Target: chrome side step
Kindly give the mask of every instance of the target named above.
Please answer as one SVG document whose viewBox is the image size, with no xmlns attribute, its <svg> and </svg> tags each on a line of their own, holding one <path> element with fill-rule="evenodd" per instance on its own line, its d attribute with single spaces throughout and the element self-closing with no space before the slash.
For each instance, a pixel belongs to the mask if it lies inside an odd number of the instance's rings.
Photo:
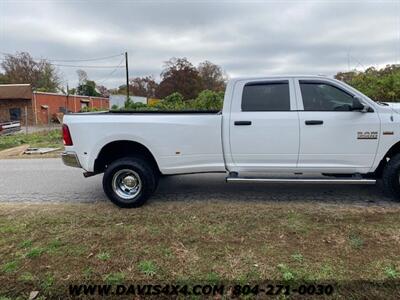
<svg viewBox="0 0 400 300">
<path fill-rule="evenodd" d="M 240 177 L 227 177 L 225 182 L 251 182 L 274 183 L 292 183 L 315 184 L 375 184 L 377 180 L 373 179 L 356 178 L 342 179 L 335 178 L 331 179 L 317 178 L 319 179 L 311 178 L 262 178 Z"/>
</svg>

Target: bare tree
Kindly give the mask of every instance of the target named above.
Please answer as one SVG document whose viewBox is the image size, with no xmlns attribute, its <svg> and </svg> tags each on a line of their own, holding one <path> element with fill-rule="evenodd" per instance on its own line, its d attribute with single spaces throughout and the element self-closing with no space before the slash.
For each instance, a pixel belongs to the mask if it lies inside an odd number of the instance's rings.
<svg viewBox="0 0 400 300">
<path fill-rule="evenodd" d="M 44 59 L 37 61 L 32 58 L 28 52 L 21 52 L 14 55 L 7 54 L 1 65 L 4 70 L 4 76 L 9 83 L 30 83 L 35 89 L 44 91 L 55 92 L 60 88 L 60 78 L 54 66 Z"/>
<path fill-rule="evenodd" d="M 205 90 L 220 91 L 224 91 L 226 85 L 227 77 L 225 73 L 221 67 L 207 60 L 201 63 L 200 63 L 197 69 L 202 82 L 202 88 Z"/>
<path fill-rule="evenodd" d="M 77 72 L 79 85 L 84 85 L 88 79 L 88 77 L 87 72 L 81 69 L 79 69 L 75 72 Z"/>
</svg>

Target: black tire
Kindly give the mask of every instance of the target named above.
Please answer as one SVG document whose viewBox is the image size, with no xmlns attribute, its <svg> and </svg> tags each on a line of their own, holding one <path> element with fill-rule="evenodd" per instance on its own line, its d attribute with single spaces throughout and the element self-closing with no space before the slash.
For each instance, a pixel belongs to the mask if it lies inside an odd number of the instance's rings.
<svg viewBox="0 0 400 300">
<path fill-rule="evenodd" d="M 387 193 L 398 201 L 400 200 L 400 177 L 399 179 L 400 171 L 400 154 L 397 154 L 390 159 L 384 168 L 382 176 L 382 182 L 384 190 Z"/>
<path fill-rule="evenodd" d="M 139 157 L 125 157 L 117 160 L 111 163 L 104 172 L 103 181 L 103 188 L 106 195 L 113 203 L 122 208 L 134 208 L 142 206 L 156 190 L 158 178 L 157 174 L 152 165 L 143 158 Z M 136 186 L 133 190 L 132 195 L 127 192 L 131 187 L 124 184 L 127 177 L 129 177 L 128 182 L 133 186 L 136 182 Z M 130 198 L 123 198 L 125 197 L 132 197 Z"/>
</svg>

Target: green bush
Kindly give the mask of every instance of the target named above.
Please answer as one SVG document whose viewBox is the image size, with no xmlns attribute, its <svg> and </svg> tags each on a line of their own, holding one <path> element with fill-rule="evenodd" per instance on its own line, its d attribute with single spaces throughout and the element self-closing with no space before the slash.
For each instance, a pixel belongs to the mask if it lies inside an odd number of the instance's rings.
<svg viewBox="0 0 400 300">
<path fill-rule="evenodd" d="M 84 107 L 79 111 L 82 112 L 95 112 L 100 111 L 104 111 L 107 109 L 102 109 L 95 107 Z"/>
<path fill-rule="evenodd" d="M 204 110 L 221 110 L 223 105 L 224 93 L 225 92 L 218 92 L 207 90 L 203 90 L 194 101 L 194 107 L 195 109 Z"/>
<path fill-rule="evenodd" d="M 156 110 L 162 111 L 181 110 L 203 110 L 207 111 L 212 110 L 221 110 L 223 105 L 224 92 L 218 92 L 207 90 L 205 90 L 200 93 L 196 99 L 190 100 L 185 101 L 183 97 L 180 93 L 176 92 L 166 97 L 161 101 L 153 105 L 149 105 L 141 103 L 135 103 L 130 99 L 126 100 L 124 107 L 120 110 L 143 110 L 147 111 Z"/>
</svg>

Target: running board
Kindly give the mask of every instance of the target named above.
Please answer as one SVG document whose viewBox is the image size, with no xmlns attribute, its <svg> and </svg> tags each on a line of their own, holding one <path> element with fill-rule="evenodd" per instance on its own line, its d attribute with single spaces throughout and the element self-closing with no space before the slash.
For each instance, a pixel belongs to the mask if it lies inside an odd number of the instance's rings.
<svg viewBox="0 0 400 300">
<path fill-rule="evenodd" d="M 225 182 L 251 182 L 274 183 L 300 183 L 309 184 L 307 183 L 314 184 L 375 184 L 377 180 L 373 179 L 366 179 L 362 178 L 356 179 L 352 178 L 348 179 L 326 179 L 320 178 L 322 179 L 292 178 L 261 178 L 239 177 L 227 177 Z"/>
</svg>

